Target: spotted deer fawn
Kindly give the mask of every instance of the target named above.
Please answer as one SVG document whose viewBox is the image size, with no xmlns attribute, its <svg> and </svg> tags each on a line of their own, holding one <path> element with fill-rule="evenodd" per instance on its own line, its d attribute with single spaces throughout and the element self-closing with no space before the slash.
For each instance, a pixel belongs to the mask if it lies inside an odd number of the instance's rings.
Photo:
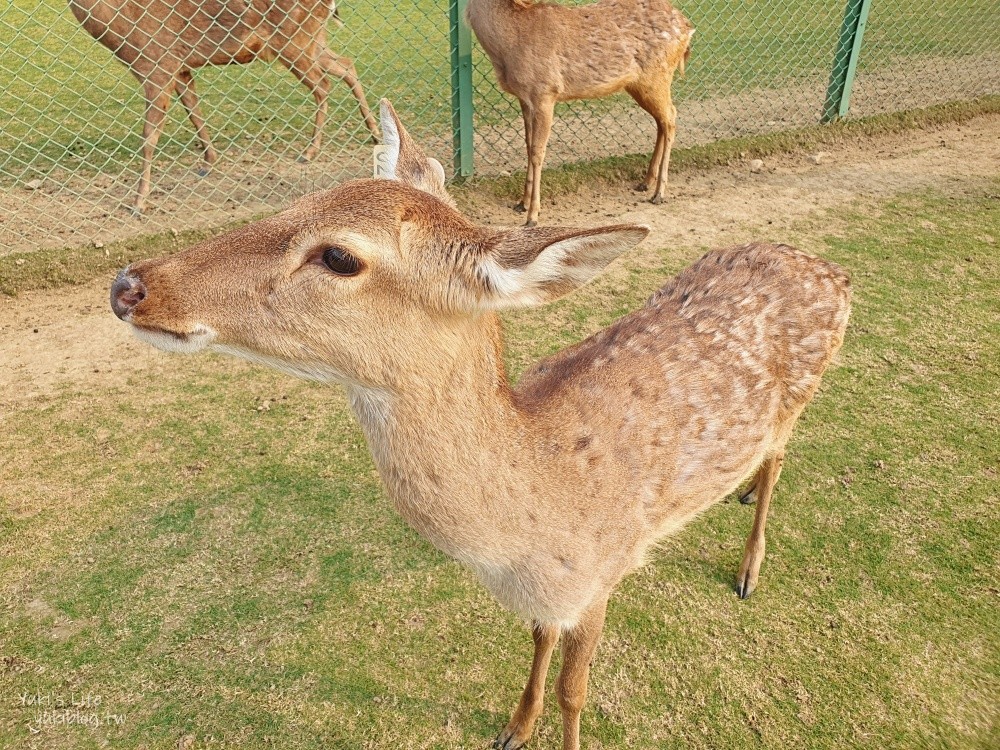
<svg viewBox="0 0 1000 750">
<path fill-rule="evenodd" d="M 152 160 L 172 95 L 176 92 L 187 112 L 203 149 L 205 164 L 198 173 L 204 176 L 217 158 L 200 111 L 192 71 L 201 67 L 278 60 L 312 92 L 317 105 L 312 142 L 300 158 L 305 162 L 317 156 L 327 115 L 330 86 L 328 75 L 339 77 L 350 87 L 373 138 L 378 132 L 352 61 L 332 53 L 326 42 L 326 25 L 331 16 L 339 23 L 334 0 L 280 0 L 276 2 L 224 0 L 69 0 L 70 9 L 86 31 L 124 63 L 143 86 L 146 103 L 142 152 L 142 170 L 132 212 L 141 214 L 150 191 Z"/>
<path fill-rule="evenodd" d="M 648 171 L 637 189 L 654 191 L 650 202 L 661 204 L 675 132 L 676 111 L 671 98 L 671 82 L 676 69 L 683 73 L 694 29 L 687 19 L 666 0 L 604 0 L 578 8 L 528 0 L 468 0 L 467 21 L 491 60 L 501 88 L 519 99 L 523 116 L 528 163 L 523 196 L 516 210 L 527 211 L 527 226 L 535 225 L 539 216 L 541 172 L 556 102 L 604 97 L 624 90 L 657 121 L 657 138 Z"/>
<path fill-rule="evenodd" d="M 752 477 L 757 513 L 735 584 L 741 598 L 753 593 L 764 554 L 764 525 L 791 429 L 842 342 L 849 313 L 849 282 L 844 270 L 785 245 L 752 244 L 710 252 L 653 295 L 645 305 L 590 338 L 536 363 L 512 387 L 505 374 L 499 310 L 544 304 L 577 289 L 648 234 L 645 227 L 483 229 L 451 208 L 441 168 L 413 143 L 386 101 L 381 118 L 390 156 L 389 180 L 358 180 L 300 199 L 285 211 L 165 258 L 139 262 L 121 271 L 111 290 L 111 307 L 139 338 L 167 351 L 231 353 L 306 378 L 343 385 L 395 508 L 420 534 L 471 569 L 504 606 L 532 621 L 535 652 L 528 683 L 510 722 L 495 740 L 495 747 L 511 750 L 525 744 L 541 711 L 546 673 L 555 644 L 562 637 L 563 665 L 556 684 L 567 750 L 577 750 L 589 668 L 602 629 L 609 595 L 623 577 L 642 563 L 652 545 Z"/>
</svg>

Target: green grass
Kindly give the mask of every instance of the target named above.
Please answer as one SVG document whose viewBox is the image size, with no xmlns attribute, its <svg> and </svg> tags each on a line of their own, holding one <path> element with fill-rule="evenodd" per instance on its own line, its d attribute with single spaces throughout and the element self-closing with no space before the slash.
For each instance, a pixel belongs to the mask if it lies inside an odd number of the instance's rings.
<svg viewBox="0 0 1000 750">
<path fill-rule="evenodd" d="M 54 165 L 108 172 L 134 157 L 139 147 L 144 103 L 140 86 L 125 67 L 81 28 L 63 0 L 15 0 L 0 11 L 0 77 L 6 82 L 0 94 L 0 110 L 13 115 L 0 132 L 0 172 L 16 176 L 26 167 L 41 170 Z M 330 30 L 331 48 L 354 59 L 371 105 L 390 92 L 399 109 L 422 127 L 445 133 L 450 125 L 447 6 L 430 0 L 406 3 L 358 2 L 339 8 L 347 27 Z M 311 95 L 279 64 L 256 63 L 252 65 L 206 68 L 197 73 L 198 89 L 213 140 L 219 149 L 250 141 L 268 149 L 293 156 L 307 146 L 314 112 Z M 331 121 L 326 135 L 360 147 L 368 137 L 347 87 L 335 81 L 331 102 Z M 196 152 L 194 134 L 178 101 L 173 103 L 158 153 Z M 335 132 L 337 122 L 344 122 L 346 130 Z"/>
<path fill-rule="evenodd" d="M 0 746 L 16 748 L 172 747 L 190 733 L 199 747 L 283 748 L 484 747 L 515 705 L 530 659 L 529 635 L 460 568 L 418 537 L 392 512 L 342 394 L 223 358 L 176 358 L 172 369 L 154 379 L 122 370 L 101 389 L 67 389 L 20 408 L 0 434 Z M 983 191 L 920 194 L 830 217 L 836 237 L 805 223 L 787 237 L 850 268 L 856 289 L 853 318 L 840 360 L 797 426 L 773 506 L 762 586 L 750 601 L 739 602 L 731 589 L 752 512 L 733 501 L 720 504 L 675 537 L 614 594 L 584 717 L 584 738 L 590 747 L 995 748 L 1000 682 L 996 489 L 1000 417 L 995 400 L 1000 348 L 995 302 L 1000 296 L 1000 182 Z M 509 320 L 511 370 L 589 333 L 634 306 L 699 252 L 691 248 L 660 251 L 658 263 L 630 265 L 545 310 L 519 314 Z M 22 694 L 67 699 L 90 695 L 101 699 L 102 727 L 60 726 L 29 734 L 38 710 L 21 704 Z M 557 747 L 558 713 L 551 700 L 532 747 Z"/>
<path fill-rule="evenodd" d="M 0 133 L 0 173 L 5 181 L 22 182 L 56 169 L 116 174 L 137 158 L 143 102 L 139 85 L 124 66 L 80 27 L 63 0 L 13 0 L 0 9 L 0 111 L 6 114 Z M 690 0 L 680 5 L 698 29 L 687 80 L 677 87 L 677 99 L 712 99 L 751 89 L 780 89 L 803 79 L 824 81 L 831 65 L 844 7 L 834 0 L 797 0 L 735 3 L 718 0 Z M 347 27 L 331 30 L 331 47 L 354 59 L 371 104 L 388 95 L 416 134 L 445 135 L 451 128 L 447 2 L 430 0 L 396 3 L 385 0 L 359 0 L 338 5 Z M 199 70 L 198 83 L 204 110 L 217 148 L 253 145 L 291 158 L 305 149 L 314 115 L 310 95 L 277 63 Z M 907 2 L 905 17 L 892 8 L 873 11 L 872 58 L 864 57 L 867 69 L 896 66 L 913 56 L 932 55 L 960 61 L 969 55 L 994 53 L 999 30 L 992 0 L 965 0 L 959 13 L 942 15 L 935 0 Z M 492 70 L 477 45 L 475 55 L 476 117 L 483 124 L 520 124 L 515 101 L 497 91 Z M 345 148 L 360 147 L 368 138 L 346 86 L 334 84 L 327 138 Z M 197 160 L 194 135 L 179 104 L 171 108 L 159 152 Z M 601 113 L 620 105 L 616 98 L 585 106 Z"/>
</svg>

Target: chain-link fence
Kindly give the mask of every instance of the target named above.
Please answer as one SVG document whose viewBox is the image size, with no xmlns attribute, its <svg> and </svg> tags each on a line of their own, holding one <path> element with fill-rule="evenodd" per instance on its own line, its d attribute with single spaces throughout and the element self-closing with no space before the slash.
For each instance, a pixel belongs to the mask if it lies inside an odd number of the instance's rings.
<svg viewBox="0 0 1000 750">
<path fill-rule="evenodd" d="M 516 100 L 498 90 L 490 62 L 473 45 L 471 91 L 475 114 L 452 111 L 452 28 L 465 0 L 344 0 L 335 6 L 328 0 L 47 0 L 9 0 L 0 11 L 0 253 L 110 241 L 136 234 L 212 226 L 274 210 L 296 197 L 372 171 L 369 133 L 352 89 L 339 79 L 352 59 L 369 106 L 388 95 L 418 141 L 447 164 L 460 141 L 452 127 L 472 123 L 472 163 L 478 175 L 524 170 L 525 154 L 520 112 Z M 861 16 L 845 36 L 845 0 L 686 0 L 677 3 L 697 29 L 686 77 L 674 84 L 678 112 L 677 147 L 817 123 L 830 104 L 831 76 L 838 58 L 850 93 L 850 117 L 1000 93 L 1000 15 L 995 0 L 846 0 L 848 12 Z M 602 100 L 559 105 L 545 165 L 651 150 L 656 132 L 651 118 L 623 94 Z M 155 130 L 147 121 L 147 94 L 155 109 L 172 97 L 151 164 L 150 190 L 141 216 L 132 215 L 143 166 L 143 127 Z M 312 143 L 320 69 L 331 74 L 323 146 L 308 163 L 299 160 Z M 182 72 L 161 86 L 155 73 L 192 66 L 201 106 L 190 120 L 191 85 Z M 218 158 L 208 169 L 201 150 L 206 131 Z M 198 111 L 206 120 L 202 136 L 197 131 Z"/>
<path fill-rule="evenodd" d="M 368 103 L 376 112 L 379 97 L 389 96 L 414 133 L 447 163 L 451 145 L 448 4 L 433 0 L 350 0 L 335 7 L 343 26 L 338 26 L 330 0 L 72 0 L 84 17 L 113 28 L 103 45 L 84 29 L 65 0 L 16 0 L 0 6 L 0 241 L 5 251 L 109 241 L 135 234 L 213 226 L 281 208 L 296 197 L 372 171 L 370 135 L 351 89 L 332 73 L 322 149 L 307 164 L 298 160 L 310 148 L 317 105 L 309 87 L 296 79 L 317 73 L 309 70 L 321 33 L 310 27 L 310 18 L 319 18 L 332 58 L 352 58 Z M 150 80 L 151 59 L 171 75 L 179 58 L 193 67 L 211 55 L 250 64 L 208 65 L 192 71 L 208 133 L 218 158 L 207 174 L 198 136 L 177 94 L 170 104 L 152 162 L 150 192 L 141 218 L 131 214 L 141 173 L 146 97 L 140 79 Z"/>
<path fill-rule="evenodd" d="M 678 110 L 676 148 L 727 138 L 759 134 L 816 124 L 824 114 L 835 68 L 852 77 L 849 114 L 854 118 L 1000 93 L 1000 7 L 995 0 L 845 0 L 831 0 L 678 0 L 677 5 L 697 28 L 685 77 L 674 81 L 673 98 Z M 602 100 L 558 104 L 545 165 L 652 150 L 656 131 L 653 120 L 624 93 Z M 475 129 L 475 165 L 477 173 L 524 169 L 526 161 L 519 105 L 513 97 L 500 94 L 490 62 L 477 46 L 474 51 Z M 844 20 L 851 13 L 865 16 L 866 25 L 845 37 Z M 560 0 L 569 5 L 585 5 L 591 0 Z M 857 70 L 850 68 L 852 51 Z"/>
</svg>

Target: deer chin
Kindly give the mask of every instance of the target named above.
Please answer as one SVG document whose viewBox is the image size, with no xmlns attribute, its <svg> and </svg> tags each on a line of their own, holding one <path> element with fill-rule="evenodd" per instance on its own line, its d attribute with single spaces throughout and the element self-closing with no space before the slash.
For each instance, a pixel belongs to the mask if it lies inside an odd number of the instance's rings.
<svg viewBox="0 0 1000 750">
<path fill-rule="evenodd" d="M 163 351 L 187 354 L 194 353 L 205 349 L 213 343 L 217 337 L 217 332 L 210 327 L 202 324 L 197 324 L 188 332 L 178 332 L 160 328 L 145 327 L 131 322 L 133 334 L 139 339 Z"/>
</svg>

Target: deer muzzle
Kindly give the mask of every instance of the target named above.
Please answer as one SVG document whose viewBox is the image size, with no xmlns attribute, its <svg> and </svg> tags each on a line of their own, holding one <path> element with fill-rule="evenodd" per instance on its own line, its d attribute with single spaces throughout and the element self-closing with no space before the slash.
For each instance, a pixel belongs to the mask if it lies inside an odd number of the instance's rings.
<svg viewBox="0 0 1000 750">
<path fill-rule="evenodd" d="M 127 321 L 134 308 L 147 297 L 147 289 L 143 282 L 131 274 L 128 267 L 119 272 L 111 288 L 110 295 L 110 302 L 112 310 L 119 319 Z"/>
</svg>

